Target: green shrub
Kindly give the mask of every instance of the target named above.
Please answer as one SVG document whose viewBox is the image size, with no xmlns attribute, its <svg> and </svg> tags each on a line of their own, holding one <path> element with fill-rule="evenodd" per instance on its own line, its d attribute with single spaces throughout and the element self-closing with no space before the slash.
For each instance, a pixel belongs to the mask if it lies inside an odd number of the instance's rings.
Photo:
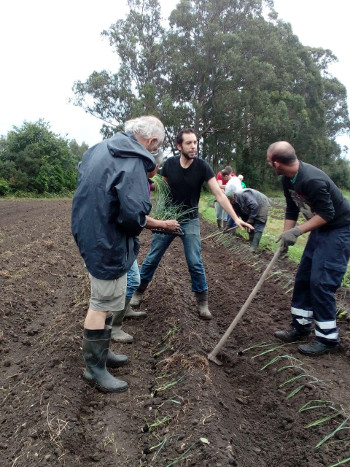
<svg viewBox="0 0 350 467">
<path fill-rule="evenodd" d="M 11 189 L 9 184 L 8 181 L 2 178 L 0 178 L 0 196 L 4 196 L 10 193 Z"/>
</svg>

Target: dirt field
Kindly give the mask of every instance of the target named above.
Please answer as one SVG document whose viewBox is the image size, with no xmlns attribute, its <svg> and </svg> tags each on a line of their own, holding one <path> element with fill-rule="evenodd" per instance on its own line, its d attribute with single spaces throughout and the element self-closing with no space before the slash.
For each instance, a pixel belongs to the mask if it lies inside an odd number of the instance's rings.
<svg viewBox="0 0 350 467">
<path fill-rule="evenodd" d="M 71 201 L 19 201 L 1 200 L 0 205 L 0 315 L 1 319 L 0 338 L 1 365 L 0 382 L 0 466 L 30 467 L 50 465 L 83 466 L 164 466 L 314 467 L 340 465 L 340 461 L 350 457 L 350 430 L 340 430 L 319 446 L 315 446 L 342 425 L 350 426 L 345 417 L 350 413 L 350 345 L 349 322 L 346 318 L 338 319 L 343 346 L 340 354 L 313 359 L 298 355 L 296 344 L 281 346 L 273 337 L 273 330 L 289 324 L 289 307 L 295 266 L 280 259 L 219 356 L 224 366 L 209 363 L 206 356 L 215 346 L 249 295 L 272 257 L 268 252 L 253 256 L 242 238 L 234 241 L 231 250 L 212 240 L 203 241 L 203 257 L 210 289 L 210 307 L 215 318 L 207 323 L 198 319 L 180 239 L 176 239 L 164 258 L 147 293 L 144 304 L 149 316 L 141 322 L 127 322 L 123 328 L 136 338 L 133 344 L 112 344 L 113 351 L 128 354 L 129 365 L 112 372 L 128 382 L 131 388 L 125 393 L 105 395 L 90 387 L 82 380 L 83 362 L 81 350 L 83 325 L 89 294 L 87 274 L 70 233 Z M 147 252 L 151 237 L 150 231 L 141 233 L 142 247 L 140 262 Z M 342 310 L 349 309 L 349 291 L 341 290 L 337 294 Z M 309 423 L 331 415 L 329 421 L 307 428 Z M 215 228 L 202 222 L 202 238 Z M 265 342 L 267 347 L 249 348 Z M 299 411 L 306 403 L 309 410 Z"/>
</svg>

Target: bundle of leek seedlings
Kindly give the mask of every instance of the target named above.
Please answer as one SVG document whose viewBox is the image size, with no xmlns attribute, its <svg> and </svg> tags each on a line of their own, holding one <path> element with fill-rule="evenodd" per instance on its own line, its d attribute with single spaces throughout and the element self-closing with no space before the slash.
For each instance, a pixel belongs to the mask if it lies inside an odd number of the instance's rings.
<svg viewBox="0 0 350 467">
<path fill-rule="evenodd" d="M 188 214 L 194 211 L 194 208 L 184 209 L 182 204 L 173 204 L 169 184 L 158 174 L 151 178 L 155 185 L 155 189 L 156 197 L 155 197 L 150 215 L 154 218 L 160 220 L 176 220 L 180 223 L 185 221 Z M 151 229 L 154 232 L 181 236 L 184 234 L 181 228 L 179 228 L 174 231 L 170 231 L 159 228 Z"/>
</svg>

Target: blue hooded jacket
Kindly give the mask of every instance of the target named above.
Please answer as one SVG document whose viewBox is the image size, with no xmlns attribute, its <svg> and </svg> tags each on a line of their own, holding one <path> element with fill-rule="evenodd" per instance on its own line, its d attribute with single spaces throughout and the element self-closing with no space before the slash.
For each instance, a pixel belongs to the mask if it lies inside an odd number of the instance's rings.
<svg viewBox="0 0 350 467">
<path fill-rule="evenodd" d="M 155 162 L 153 156 L 139 143 L 131 132 L 120 132 L 111 138 L 101 142 L 86 151 L 80 164 L 77 187 L 73 200 L 72 213 L 72 233 L 90 274 L 98 279 L 107 280 L 114 280 L 124 275 L 130 268 L 136 258 L 139 251 L 139 242 L 137 237 L 146 225 L 146 216 L 150 211 L 152 206 L 149 195 L 147 173 L 155 168 Z"/>
</svg>

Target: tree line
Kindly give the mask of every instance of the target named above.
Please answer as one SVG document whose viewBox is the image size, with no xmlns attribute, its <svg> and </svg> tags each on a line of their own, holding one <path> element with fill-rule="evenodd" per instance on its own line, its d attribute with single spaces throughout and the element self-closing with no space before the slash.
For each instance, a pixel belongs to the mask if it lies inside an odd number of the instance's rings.
<svg viewBox="0 0 350 467">
<path fill-rule="evenodd" d="M 95 71 L 84 81 L 74 82 L 74 103 L 104 122 L 102 132 L 107 137 L 123 127 L 124 120 L 143 114 L 155 114 L 165 123 L 167 134 L 167 143 L 175 155 L 174 135 L 184 126 L 192 126 L 199 135 L 201 156 L 217 170 L 227 165 L 233 165 L 237 171 L 243 173 L 252 186 L 263 187 L 276 183 L 266 165 L 266 148 L 276 140 L 289 140 L 301 159 L 316 165 L 327 172 L 339 186 L 350 188 L 350 165 L 342 156 L 335 137 L 350 130 L 345 87 L 329 73 L 328 66 L 337 59 L 331 51 L 302 45 L 289 24 L 280 20 L 271 0 L 179 0 L 166 23 L 162 18 L 158 0 L 128 0 L 129 14 L 102 32 L 116 53 L 115 72 Z"/>
<path fill-rule="evenodd" d="M 103 121 L 101 132 L 106 138 L 123 128 L 125 120 L 144 114 L 154 114 L 164 122 L 167 135 L 166 143 L 171 153 L 176 154 L 175 135 L 184 126 L 193 127 L 198 135 L 200 156 L 207 160 L 216 171 L 227 165 L 233 166 L 236 172 L 243 173 L 250 186 L 260 189 L 279 187 L 279 182 L 266 165 L 266 149 L 274 141 L 287 140 L 294 146 L 300 159 L 322 168 L 340 187 L 350 189 L 350 164 L 343 156 L 335 137 L 350 130 L 345 87 L 327 69 L 337 59 L 331 51 L 302 45 L 289 24 L 280 20 L 271 0 L 180 0 L 166 21 L 162 19 L 159 0 L 128 0 L 129 14 L 102 32 L 116 53 L 115 72 L 95 71 L 84 81 L 75 81 L 73 103 Z M 77 165 L 88 145 L 80 145 L 52 133 L 47 122 L 41 120 L 33 123 L 27 122 L 0 138 L 0 195 L 18 192 L 57 193 L 76 189 Z"/>
</svg>

